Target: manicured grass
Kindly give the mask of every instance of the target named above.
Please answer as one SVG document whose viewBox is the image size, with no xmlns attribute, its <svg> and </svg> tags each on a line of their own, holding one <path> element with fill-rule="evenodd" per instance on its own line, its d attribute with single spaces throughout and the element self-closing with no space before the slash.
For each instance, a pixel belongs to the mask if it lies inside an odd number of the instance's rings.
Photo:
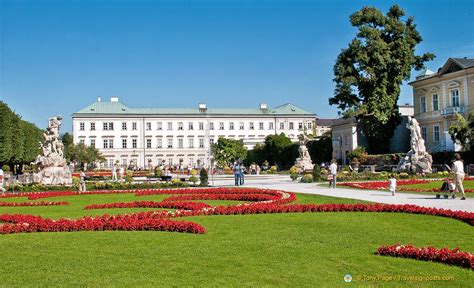
<svg viewBox="0 0 474 288">
<path fill-rule="evenodd" d="M 308 213 L 189 217 L 184 220 L 198 222 L 206 228 L 206 233 L 201 235 L 165 232 L 123 232 L 119 231 L 97 232 L 42 233 L 0 235 L 0 244 L 3 250 L 0 280 L 1 286 L 149 286 L 193 286 L 232 287 L 253 286 L 320 287 L 340 287 L 350 285 L 343 281 L 344 274 L 349 273 L 355 278 L 352 284 L 387 286 L 468 287 L 474 280 L 474 271 L 442 264 L 373 255 L 380 244 L 411 243 L 416 246 L 454 247 L 458 246 L 465 251 L 474 252 L 473 227 L 460 221 L 433 216 L 387 213 L 343 213 Z M 67 201 L 72 204 L 67 206 L 33 207 L 0 207 L 0 212 L 37 214 L 47 217 L 78 217 L 83 215 L 121 213 L 145 209 L 123 209 L 81 210 L 84 206 L 96 203 L 123 202 L 142 200 L 159 200 L 167 196 L 159 195 L 136 197 L 132 194 L 113 194 L 49 198 L 41 200 Z M 437 281 L 429 282 L 412 281 L 398 282 L 369 282 L 357 281 L 357 276 L 370 276 L 398 275 L 405 276 L 452 276 L 455 280 L 442 282 Z M 298 203 L 356 203 L 361 201 L 303 194 L 298 194 Z M 236 201 L 224 201 L 228 204 Z"/>
</svg>

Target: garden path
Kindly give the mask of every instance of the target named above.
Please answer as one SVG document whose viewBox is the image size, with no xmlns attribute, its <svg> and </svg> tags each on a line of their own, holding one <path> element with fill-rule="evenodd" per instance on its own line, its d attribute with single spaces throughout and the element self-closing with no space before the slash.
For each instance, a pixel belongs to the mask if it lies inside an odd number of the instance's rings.
<svg viewBox="0 0 474 288">
<path fill-rule="evenodd" d="M 304 183 L 294 182 L 290 180 L 288 175 L 246 175 L 245 180 L 245 187 L 250 187 L 276 189 L 292 192 L 312 194 L 342 198 L 347 198 L 387 204 L 412 204 L 420 206 L 474 212 L 474 198 L 468 198 L 465 200 L 459 200 L 459 194 L 457 199 L 436 199 L 434 194 L 397 193 L 393 197 L 388 191 L 374 190 L 366 190 L 354 189 L 346 187 L 342 188 L 331 189 L 326 186 L 319 183 Z M 223 177 L 215 176 L 214 180 L 214 186 L 233 186 L 234 179 L 230 177 Z M 209 179 L 212 185 L 212 179 Z"/>
</svg>

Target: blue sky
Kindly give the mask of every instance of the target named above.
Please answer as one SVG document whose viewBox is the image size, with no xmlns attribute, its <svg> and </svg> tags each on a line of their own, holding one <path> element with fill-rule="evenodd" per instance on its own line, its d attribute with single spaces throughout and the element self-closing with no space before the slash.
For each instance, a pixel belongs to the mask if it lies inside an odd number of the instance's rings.
<svg viewBox="0 0 474 288">
<path fill-rule="evenodd" d="M 71 114 L 94 102 L 98 95 L 107 100 L 111 96 L 119 96 L 121 101 L 132 107 L 195 107 L 200 102 L 205 102 L 210 107 L 256 107 L 262 101 L 272 107 L 290 102 L 323 117 L 337 117 L 337 109 L 328 105 L 328 98 L 333 95 L 333 64 L 341 48 L 345 48 L 355 35 L 355 30 L 348 21 L 349 15 L 365 6 L 375 6 L 385 13 L 392 4 L 397 3 L 410 15 L 415 16 L 415 22 L 424 40 L 417 48 L 417 53 L 432 52 L 438 57 L 426 66 L 435 71 L 450 57 L 474 57 L 474 0 L 416 1 L 278 1 L 142 1 L 87 1 L 0 0 L 0 98 L 25 119 L 45 128 L 47 116 L 62 114 L 65 118 L 63 125 L 64 131 L 71 131 Z M 411 88 L 405 85 L 402 90 L 399 103 L 412 102 Z"/>
</svg>

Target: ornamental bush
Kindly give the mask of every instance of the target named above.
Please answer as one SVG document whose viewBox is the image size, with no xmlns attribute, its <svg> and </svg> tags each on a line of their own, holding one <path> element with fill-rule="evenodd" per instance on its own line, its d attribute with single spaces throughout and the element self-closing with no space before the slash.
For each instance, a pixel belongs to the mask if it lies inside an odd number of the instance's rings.
<svg viewBox="0 0 474 288">
<path fill-rule="evenodd" d="M 320 165 L 315 164 L 313 167 L 313 172 L 312 177 L 313 175 L 313 181 L 320 181 L 321 179 L 321 170 L 319 166 Z"/>
<path fill-rule="evenodd" d="M 206 169 L 204 168 L 203 167 L 200 171 L 200 186 L 207 186 L 208 184 L 208 173 Z"/>
<path fill-rule="evenodd" d="M 311 174 L 306 174 L 302 176 L 301 181 L 301 182 L 306 183 L 312 183 L 313 181 L 313 175 Z"/>
</svg>

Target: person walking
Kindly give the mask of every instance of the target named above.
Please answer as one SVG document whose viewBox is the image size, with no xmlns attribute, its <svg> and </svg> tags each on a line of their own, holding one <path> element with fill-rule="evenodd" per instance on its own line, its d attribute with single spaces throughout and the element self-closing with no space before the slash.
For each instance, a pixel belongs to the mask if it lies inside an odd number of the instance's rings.
<svg viewBox="0 0 474 288">
<path fill-rule="evenodd" d="M 233 168 L 235 182 L 235 186 L 239 186 L 240 184 L 241 178 L 240 180 L 241 171 L 240 164 L 236 163 Z"/>
<path fill-rule="evenodd" d="M 333 158 L 331 165 L 329 165 L 329 171 L 332 177 L 332 188 L 336 189 L 337 175 L 337 161 L 334 159 Z"/>
<path fill-rule="evenodd" d="M 242 163 L 240 166 L 240 185 L 244 185 L 244 179 L 245 169 L 246 169 L 244 165 Z"/>
<path fill-rule="evenodd" d="M 459 153 L 454 154 L 455 160 L 452 167 L 452 171 L 454 174 L 454 180 L 456 188 L 454 193 L 452 197 L 454 200 L 456 193 L 457 192 L 461 192 L 462 196 L 461 200 L 465 200 L 465 194 L 463 185 L 463 181 L 465 176 L 464 169 L 464 164 Z"/>
<path fill-rule="evenodd" d="M 86 185 L 85 181 L 86 175 L 83 170 L 81 170 L 80 177 L 79 188 L 79 192 L 86 192 Z"/>
<path fill-rule="evenodd" d="M 397 184 L 397 181 L 394 174 L 391 174 L 391 176 L 389 180 L 389 190 L 392 194 L 392 196 L 395 196 L 395 192 Z"/>
</svg>

